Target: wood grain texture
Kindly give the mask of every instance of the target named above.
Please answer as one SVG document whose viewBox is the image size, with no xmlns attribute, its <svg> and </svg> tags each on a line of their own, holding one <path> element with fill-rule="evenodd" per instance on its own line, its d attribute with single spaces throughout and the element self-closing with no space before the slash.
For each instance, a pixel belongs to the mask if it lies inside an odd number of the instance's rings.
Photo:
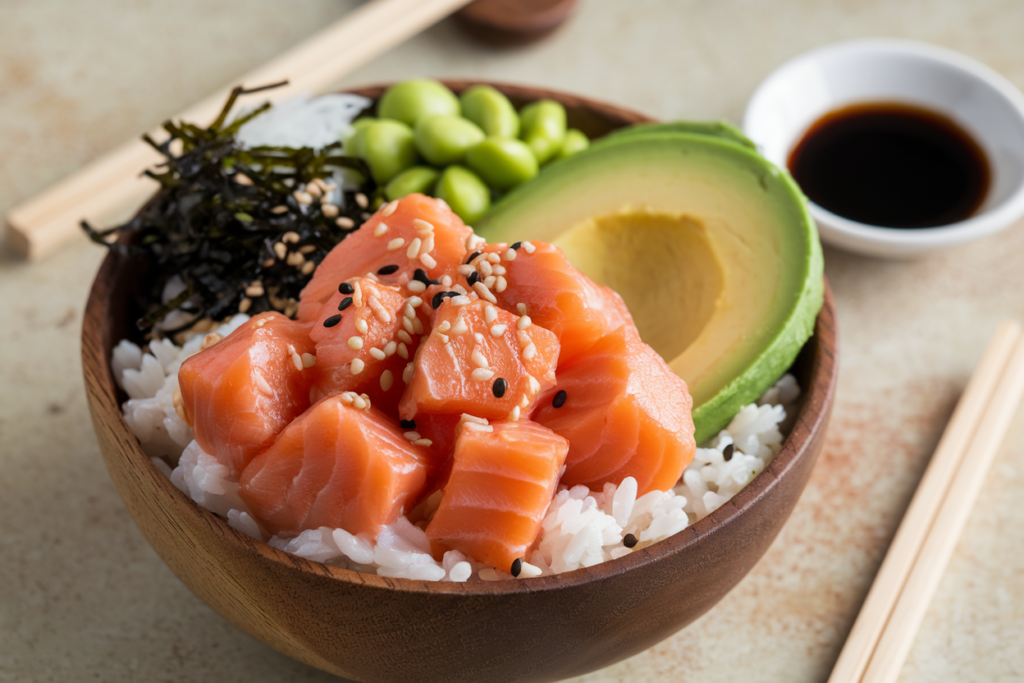
<svg viewBox="0 0 1024 683">
<path fill-rule="evenodd" d="M 695 620 L 733 588 L 763 555 L 784 524 L 806 484 L 822 445 L 835 390 L 837 341 L 833 295 L 826 282 L 825 300 L 812 337 L 793 366 L 804 392 L 796 422 L 780 453 L 752 483 L 714 513 L 677 535 L 621 559 L 560 575 L 526 580 L 453 584 L 393 579 L 325 566 L 278 551 L 230 528 L 224 521 L 191 502 L 151 463 L 124 422 L 109 362 L 111 348 L 130 333 L 135 285 L 143 275 L 140 266 L 111 253 L 102 264 L 90 293 L 83 324 L 82 349 L 86 390 L 96 434 L 110 475 L 129 512 L 156 551 L 191 590 L 237 627 L 279 651 L 320 669 L 360 681 L 552 681 L 589 672 L 640 652 Z M 517 104 L 541 97 L 551 97 L 565 104 L 570 124 L 595 137 L 623 125 L 650 120 L 641 114 L 560 93 L 493 83 Z M 370 97 L 381 94 L 383 86 L 357 91 Z M 457 91 L 471 82 L 448 82 Z"/>
</svg>

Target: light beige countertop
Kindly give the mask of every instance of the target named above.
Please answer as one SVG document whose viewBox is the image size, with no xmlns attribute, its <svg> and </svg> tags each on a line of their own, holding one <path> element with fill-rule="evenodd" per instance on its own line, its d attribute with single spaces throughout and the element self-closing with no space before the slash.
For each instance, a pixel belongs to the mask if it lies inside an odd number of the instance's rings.
<svg viewBox="0 0 1024 683">
<path fill-rule="evenodd" d="M 826 249 L 826 271 L 837 296 L 841 345 L 838 393 L 827 441 L 809 485 L 784 530 L 754 570 L 702 619 L 641 655 L 579 679 L 588 683 L 620 681 L 824 681 L 958 397 L 1000 318 L 1024 319 L 1024 225 L 994 237 L 913 262 L 883 262 Z M 279 654 L 232 627 L 186 589 L 147 545 L 116 494 L 98 452 L 85 403 L 79 357 L 79 330 L 87 288 L 104 252 L 83 238 L 40 264 L 0 258 L 0 681 L 318 681 L 337 680 Z M 366 66 L 338 85 L 356 85 L 421 76 L 481 78 L 557 88 L 637 109 L 659 118 L 739 118 L 746 101 L 762 77 L 787 58 L 819 44 L 862 36 L 906 37 L 938 43 L 978 58 L 1024 88 L 1024 3 L 1011 0 L 956 2 L 669 0 L 583 0 L 577 17 L 546 41 L 518 50 L 498 51 L 477 45 L 446 21 Z M 135 136 L 299 41 L 356 5 L 350 0 L 145 2 L 117 0 L 77 2 L 0 2 L 0 213 L 124 140 Z M 902 672 L 901 681 L 1024 681 L 1024 414 L 1017 415 Z"/>
</svg>

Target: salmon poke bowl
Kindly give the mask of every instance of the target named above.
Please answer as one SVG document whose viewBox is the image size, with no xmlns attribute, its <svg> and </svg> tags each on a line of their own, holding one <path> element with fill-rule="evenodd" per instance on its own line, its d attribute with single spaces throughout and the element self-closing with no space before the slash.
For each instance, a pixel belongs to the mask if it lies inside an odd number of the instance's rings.
<svg viewBox="0 0 1024 683">
<path fill-rule="evenodd" d="M 510 85 L 418 80 L 273 105 L 239 107 L 234 99 L 256 93 L 239 88 L 208 128 L 168 122 L 166 142 L 150 141 L 167 160 L 148 173 L 161 188 L 129 223 L 89 235 L 111 249 L 92 285 L 83 326 L 83 367 L 95 430 L 114 485 L 151 546 L 193 592 L 241 630 L 295 659 L 354 681 L 556 680 L 586 673 L 638 653 L 694 621 L 737 584 L 767 550 L 797 503 L 822 445 L 836 382 L 835 312 L 813 223 L 798 188 L 728 123 L 657 123 L 638 113 L 562 93 Z"/>
</svg>

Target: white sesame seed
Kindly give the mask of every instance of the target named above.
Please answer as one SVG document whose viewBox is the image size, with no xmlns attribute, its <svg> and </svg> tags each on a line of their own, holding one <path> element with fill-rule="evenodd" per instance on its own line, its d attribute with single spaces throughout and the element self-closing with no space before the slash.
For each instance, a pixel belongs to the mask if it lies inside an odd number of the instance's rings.
<svg viewBox="0 0 1024 683">
<path fill-rule="evenodd" d="M 435 328 L 440 332 L 446 332 L 451 329 L 451 325 L 449 321 L 443 321 Z"/>
<path fill-rule="evenodd" d="M 379 321 L 383 324 L 389 324 L 392 320 L 391 314 L 384 307 L 379 301 L 376 296 L 370 296 L 367 303 Z"/>
<path fill-rule="evenodd" d="M 299 242 L 301 238 L 297 232 L 293 231 L 287 231 L 282 237 L 282 241 L 287 244 L 290 243 L 295 243 Z"/>
<path fill-rule="evenodd" d="M 360 374 L 364 368 L 364 363 L 362 360 L 357 358 L 352 360 L 350 366 L 351 373 L 354 375 Z"/>
<path fill-rule="evenodd" d="M 498 264 L 501 260 L 499 255 L 493 252 L 489 252 L 485 257 L 489 263 L 494 264 Z"/>
<path fill-rule="evenodd" d="M 494 375 L 494 371 L 487 368 L 477 368 L 472 371 L 471 375 L 474 380 L 483 381 L 491 379 Z"/>
<path fill-rule="evenodd" d="M 403 372 L 403 381 L 406 385 L 411 381 L 415 370 L 414 364 L 410 362 L 406 366 Z"/>
<path fill-rule="evenodd" d="M 282 214 L 288 211 L 288 207 L 285 205 L 279 205 L 272 208 L 271 212 L 278 215 Z"/>
<path fill-rule="evenodd" d="M 507 272 L 504 267 L 500 265 L 495 265 L 492 270 L 493 274 L 498 275 L 505 275 Z"/>
<path fill-rule="evenodd" d="M 470 234 L 466 239 L 465 243 L 465 247 L 467 251 L 473 251 L 477 249 L 480 245 L 486 244 L 486 240 L 483 238 L 474 234 Z"/>
<path fill-rule="evenodd" d="M 458 294 L 465 295 L 467 294 L 467 290 L 463 286 L 459 284 L 454 284 L 451 288 L 452 290 L 457 292 Z"/>
<path fill-rule="evenodd" d="M 490 263 L 485 260 L 481 260 L 478 265 L 479 272 L 484 276 L 488 276 L 492 275 L 493 269 Z"/>
<path fill-rule="evenodd" d="M 399 340 L 405 343 L 410 344 L 412 343 L 412 339 L 409 333 L 404 330 L 399 330 L 397 334 Z"/>
<path fill-rule="evenodd" d="M 415 259 L 419 256 L 420 249 L 422 242 L 420 238 L 417 237 L 412 239 L 406 251 L 407 258 L 411 259 Z"/>
<path fill-rule="evenodd" d="M 342 403 L 348 404 L 352 404 L 356 395 L 351 392 L 344 392 L 339 396 Z"/>
<path fill-rule="evenodd" d="M 429 439 L 422 438 L 414 441 L 412 443 L 417 446 L 428 447 L 432 446 L 433 442 Z"/>
<path fill-rule="evenodd" d="M 483 284 L 489 289 L 495 285 L 497 280 L 496 276 L 490 275 L 484 279 Z"/>
<path fill-rule="evenodd" d="M 394 212 L 398 205 L 398 200 L 393 200 L 384 206 L 381 211 L 381 215 L 384 217 L 390 216 Z"/>
<path fill-rule="evenodd" d="M 463 306 L 469 304 L 471 299 L 464 295 L 460 295 L 455 297 L 450 298 L 449 301 L 452 305 L 457 306 Z"/>
<path fill-rule="evenodd" d="M 358 336 L 353 336 L 348 339 L 348 347 L 354 350 L 359 350 L 363 348 L 363 341 L 362 337 Z"/>
<path fill-rule="evenodd" d="M 410 334 L 414 333 L 415 329 L 411 319 L 407 317 L 403 317 L 402 322 L 403 331 L 408 332 L 406 333 Z"/>
<path fill-rule="evenodd" d="M 404 317 L 411 319 L 416 317 L 416 313 L 415 310 L 410 303 L 406 303 L 404 307 L 403 312 Z"/>
<path fill-rule="evenodd" d="M 472 422 L 466 422 L 465 427 L 467 430 L 479 432 L 486 432 L 488 433 L 493 432 L 493 427 L 490 425 L 483 425 Z"/>
<path fill-rule="evenodd" d="M 354 305 L 358 308 L 362 306 L 362 292 L 360 284 L 358 281 L 353 283 L 353 292 L 352 296 Z"/>
<path fill-rule="evenodd" d="M 240 172 L 234 176 L 234 182 L 241 185 L 247 186 L 251 186 L 255 183 L 246 175 Z"/>
<path fill-rule="evenodd" d="M 405 243 L 404 238 L 398 237 L 389 241 L 386 247 L 387 251 L 394 251 L 400 249 Z"/>
<path fill-rule="evenodd" d="M 518 320 L 516 325 L 518 330 L 524 330 L 529 328 L 532 324 L 532 319 L 526 315 L 522 315 Z"/>
<path fill-rule="evenodd" d="M 485 323 L 489 324 L 493 323 L 497 318 L 497 311 L 493 306 L 489 305 L 485 307 Z"/>
<path fill-rule="evenodd" d="M 303 275 L 309 275 L 315 270 L 316 264 L 311 261 L 307 261 L 302 267 L 300 271 Z"/>
<path fill-rule="evenodd" d="M 369 353 L 374 359 L 379 360 L 384 360 L 386 356 L 383 350 L 376 347 L 372 347 L 369 351 Z"/>
<path fill-rule="evenodd" d="M 372 280 L 376 282 L 380 282 L 379 278 L 376 274 L 371 272 L 367 272 L 365 276 L 367 278 Z"/>
<path fill-rule="evenodd" d="M 447 288 L 452 286 L 452 278 L 448 275 L 442 275 L 440 281 L 443 286 Z"/>
<path fill-rule="evenodd" d="M 531 360 L 535 357 L 536 353 L 536 348 L 534 344 L 530 343 L 522 352 L 523 357 L 527 360 Z"/>
<path fill-rule="evenodd" d="M 339 211 L 338 207 L 336 205 L 329 203 L 325 203 L 321 205 L 321 211 L 326 218 L 333 218 L 337 216 Z"/>
<path fill-rule="evenodd" d="M 539 576 L 542 574 L 542 570 L 537 566 L 524 561 L 521 565 L 519 577 L 515 577 L 520 579 L 529 578 L 534 578 Z"/>
<path fill-rule="evenodd" d="M 336 225 L 344 229 L 351 229 L 355 227 L 354 220 L 350 218 L 345 216 L 340 216 L 335 221 Z"/>
<path fill-rule="evenodd" d="M 453 334 L 460 335 L 469 330 L 463 318 L 460 316 L 456 321 L 451 330 Z"/>
<path fill-rule="evenodd" d="M 530 404 L 530 396 L 524 393 L 520 401 L 519 405 L 523 410 Z"/>
<path fill-rule="evenodd" d="M 317 250 L 315 245 L 305 245 L 298 250 L 300 254 L 307 255 Z"/>
<path fill-rule="evenodd" d="M 261 328 L 266 324 L 267 320 L 266 318 L 261 318 L 255 322 L 255 327 L 260 328 Z"/>
<path fill-rule="evenodd" d="M 287 255 L 287 257 L 285 261 L 287 265 L 292 266 L 301 266 L 305 261 L 305 257 L 300 253 L 296 252 L 292 252 Z"/>
<path fill-rule="evenodd" d="M 274 392 L 273 390 L 259 369 L 254 369 L 253 374 L 254 380 L 257 387 L 261 392 L 268 396 L 274 396 Z"/>
<path fill-rule="evenodd" d="M 418 432 L 412 431 L 407 432 L 403 433 L 403 437 L 411 442 L 422 437 Z"/>
<path fill-rule="evenodd" d="M 414 334 L 420 335 L 424 334 L 424 329 L 421 321 L 418 317 L 413 319 Z"/>
<path fill-rule="evenodd" d="M 527 313 L 527 308 L 525 304 L 523 303 L 517 303 L 516 306 L 517 311 L 522 315 L 526 315 Z"/>
<path fill-rule="evenodd" d="M 495 337 L 499 337 L 503 335 L 507 330 L 507 326 L 503 324 L 499 324 L 497 325 L 493 325 L 490 329 L 491 335 Z"/>
<path fill-rule="evenodd" d="M 305 186 L 305 190 L 311 197 L 318 198 L 322 196 L 323 192 L 319 185 L 314 182 L 310 182 Z"/>
<path fill-rule="evenodd" d="M 313 197 L 307 192 L 296 190 L 293 194 L 297 202 L 303 205 L 308 205 L 312 203 Z"/>
<path fill-rule="evenodd" d="M 275 254 L 279 259 L 285 259 L 288 250 L 286 245 L 282 242 L 277 242 L 273 247 Z"/>
<path fill-rule="evenodd" d="M 426 288 L 425 284 L 417 280 L 410 280 L 406 285 L 406 286 L 410 292 L 418 293 L 422 293 Z"/>
<path fill-rule="evenodd" d="M 482 425 L 488 425 L 489 421 L 485 418 L 480 417 L 465 413 L 462 413 L 460 417 L 460 423 L 467 422 Z"/>
<path fill-rule="evenodd" d="M 316 357 L 309 353 L 303 353 L 301 357 L 303 366 L 305 368 L 313 367 L 316 363 Z"/>
<path fill-rule="evenodd" d="M 386 392 L 393 386 L 393 382 L 394 380 L 392 370 L 387 369 L 382 372 L 380 379 L 380 385 L 382 390 Z"/>
<path fill-rule="evenodd" d="M 419 218 L 414 218 L 412 224 L 417 233 L 429 233 L 434 231 L 434 226 L 429 222 Z"/>
<path fill-rule="evenodd" d="M 438 333 L 438 335 L 444 345 L 449 343 L 449 336 L 445 334 L 441 333 Z"/>
<path fill-rule="evenodd" d="M 531 338 L 527 332 L 521 330 L 518 333 L 518 340 L 521 346 L 525 346 L 532 342 Z"/>
<path fill-rule="evenodd" d="M 292 353 L 291 356 L 292 361 L 297 371 L 301 371 L 303 369 L 302 358 L 296 353 Z"/>
<path fill-rule="evenodd" d="M 360 410 L 368 408 L 368 406 L 365 400 L 362 396 L 353 396 L 353 407 Z"/>
<path fill-rule="evenodd" d="M 383 350 L 385 357 L 389 357 L 395 353 L 397 349 L 397 343 L 393 340 L 388 342 L 385 346 Z"/>
<path fill-rule="evenodd" d="M 366 195 L 360 192 L 356 194 L 354 198 L 358 206 L 363 209 L 367 208 L 369 203 Z"/>
<path fill-rule="evenodd" d="M 507 287 L 507 281 L 504 276 L 500 275 L 497 278 L 494 289 L 498 293 L 502 293 Z"/>
<path fill-rule="evenodd" d="M 385 234 L 389 230 L 389 226 L 381 221 L 374 229 L 373 234 L 375 237 L 379 237 Z"/>
<path fill-rule="evenodd" d="M 522 242 L 521 246 L 526 250 L 528 254 L 533 254 L 537 248 L 530 242 Z"/>
<path fill-rule="evenodd" d="M 497 300 L 489 290 L 483 283 L 478 281 L 473 287 L 475 292 L 483 299 L 492 303 L 496 304 Z"/>
<path fill-rule="evenodd" d="M 457 267 L 457 273 L 463 276 L 467 277 L 473 273 L 475 269 L 471 266 L 467 264 L 464 264 Z"/>
<path fill-rule="evenodd" d="M 474 339 L 475 339 L 477 343 L 482 344 L 484 343 L 484 338 L 482 334 L 478 332 L 474 333 Z"/>
<path fill-rule="evenodd" d="M 508 416 L 508 421 L 515 422 L 519 420 L 520 414 L 520 410 L 519 406 L 515 406 L 510 412 Z"/>
<path fill-rule="evenodd" d="M 398 343 L 397 351 L 398 355 L 402 358 L 408 360 L 409 356 L 408 348 L 404 342 L 399 344 Z"/>
<path fill-rule="evenodd" d="M 471 359 L 473 363 L 479 367 L 484 368 L 489 368 L 489 362 L 479 349 L 479 348 L 475 346 L 471 354 Z"/>
<path fill-rule="evenodd" d="M 434 249 L 435 243 L 435 239 L 433 233 L 428 233 L 423 241 L 422 252 L 431 253 Z"/>
<path fill-rule="evenodd" d="M 412 296 L 407 299 L 407 303 L 414 308 L 418 308 L 424 302 L 421 298 L 417 296 Z"/>
<path fill-rule="evenodd" d="M 511 261 L 515 260 L 517 252 L 513 249 L 509 248 L 504 255 L 504 259 L 507 261 Z"/>
<path fill-rule="evenodd" d="M 245 313 L 251 308 L 252 302 L 250 298 L 244 297 L 240 300 L 238 307 L 238 311 L 241 313 Z"/>
</svg>

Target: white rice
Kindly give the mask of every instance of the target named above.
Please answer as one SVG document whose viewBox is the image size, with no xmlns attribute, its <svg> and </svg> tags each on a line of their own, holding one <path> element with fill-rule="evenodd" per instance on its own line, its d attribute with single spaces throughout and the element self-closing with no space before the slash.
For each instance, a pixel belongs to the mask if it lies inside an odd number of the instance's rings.
<svg viewBox="0 0 1024 683">
<path fill-rule="evenodd" d="M 244 124 L 234 136 L 245 147 L 251 148 L 263 146 L 309 147 L 319 149 L 348 137 L 351 133 L 351 123 L 359 113 L 371 105 L 372 101 L 367 98 L 351 94 L 330 94 L 313 98 L 308 94 L 277 103 L 270 109 Z"/>
<path fill-rule="evenodd" d="M 183 360 L 199 351 L 202 335 L 197 335 L 180 348 L 168 340 L 150 343 L 147 351 L 126 340 L 113 349 L 112 362 L 115 377 L 130 398 L 123 406 L 126 421 L 156 465 L 192 500 L 226 519 L 232 527 L 283 551 L 326 564 L 384 576 L 437 581 L 497 580 L 512 577 L 507 572 L 488 567 L 456 551 L 447 552 L 440 563 L 433 559 L 425 532 L 402 516 L 382 530 L 377 539 L 326 527 L 304 531 L 296 537 L 264 537 L 238 494 L 238 485 L 225 466 L 197 445 L 188 426 L 177 415 L 170 397 L 177 388 L 177 372 Z M 544 518 L 538 542 L 524 564 L 520 578 L 565 572 L 618 558 L 673 535 L 722 506 L 765 468 L 781 447 L 783 436 L 780 428 L 801 392 L 793 376 L 786 374 L 756 404 L 745 405 L 726 428 L 696 453 L 678 485 L 668 492 L 653 491 L 637 498 L 637 482 L 629 476 L 618 485 L 606 484 L 601 491 L 591 491 L 586 486 L 562 487 L 556 494 Z M 249 318 L 241 313 L 215 331 L 225 336 Z M 638 539 L 633 549 L 623 545 L 627 533 Z M 735 449 L 727 462 L 724 452 L 731 443 Z"/>
</svg>

